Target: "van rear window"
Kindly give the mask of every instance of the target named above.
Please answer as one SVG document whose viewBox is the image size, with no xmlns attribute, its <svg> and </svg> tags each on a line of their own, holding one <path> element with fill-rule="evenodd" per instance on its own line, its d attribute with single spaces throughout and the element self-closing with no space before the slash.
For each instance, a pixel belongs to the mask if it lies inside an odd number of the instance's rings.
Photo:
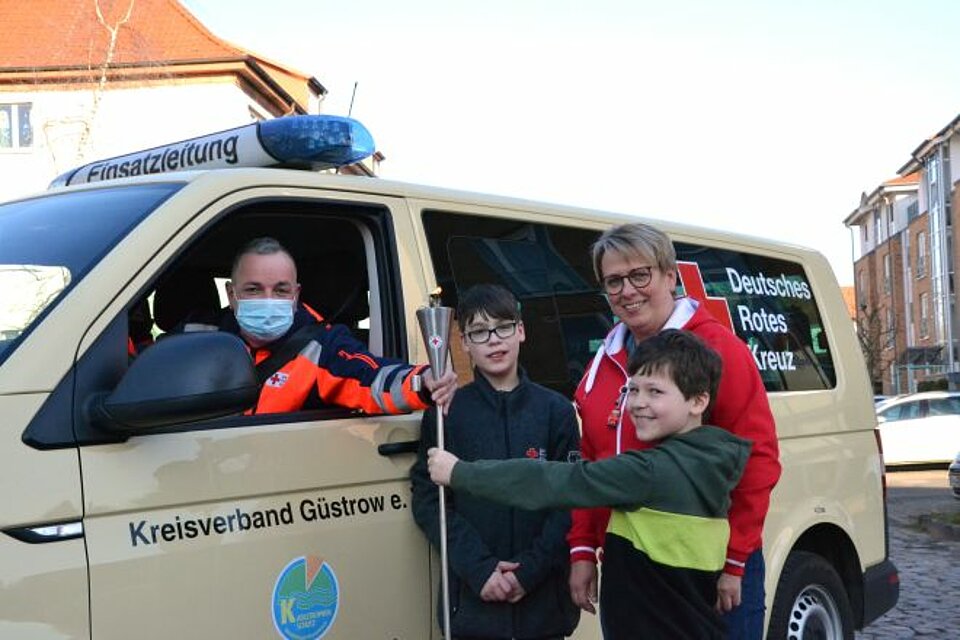
<svg viewBox="0 0 960 640">
<path fill-rule="evenodd" d="M 684 293 L 703 300 L 715 317 L 726 323 L 749 347 L 754 357 L 767 391 L 794 391 L 827 389 L 836 386 L 836 376 L 828 341 L 812 289 L 802 266 L 798 263 L 759 255 L 676 242 L 679 278 Z"/>
</svg>

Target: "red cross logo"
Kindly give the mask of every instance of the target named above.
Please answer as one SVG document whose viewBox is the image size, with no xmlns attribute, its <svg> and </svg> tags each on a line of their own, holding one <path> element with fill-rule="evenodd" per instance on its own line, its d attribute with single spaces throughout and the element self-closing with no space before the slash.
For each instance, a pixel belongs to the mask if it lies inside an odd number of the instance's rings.
<svg viewBox="0 0 960 640">
<path fill-rule="evenodd" d="M 284 373 L 280 372 L 276 372 L 267 379 L 266 384 L 267 386 L 272 387 L 279 388 L 283 386 L 289 378 L 289 374 Z"/>
<path fill-rule="evenodd" d="M 438 335 L 432 335 L 429 339 L 429 343 L 431 347 L 435 350 L 439 350 L 443 346 L 443 342 L 442 338 Z"/>
<path fill-rule="evenodd" d="M 678 275 L 686 295 L 701 302 L 714 318 L 733 332 L 734 328 L 727 300 L 722 297 L 710 297 L 706 295 L 705 287 L 698 263 L 677 261 Z"/>
</svg>

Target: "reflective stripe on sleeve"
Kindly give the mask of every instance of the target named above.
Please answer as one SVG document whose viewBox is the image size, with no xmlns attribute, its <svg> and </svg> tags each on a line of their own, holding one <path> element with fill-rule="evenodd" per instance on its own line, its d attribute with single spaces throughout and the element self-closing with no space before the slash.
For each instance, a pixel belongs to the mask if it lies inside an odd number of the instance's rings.
<svg viewBox="0 0 960 640">
<path fill-rule="evenodd" d="M 300 355 L 308 360 L 315 365 L 319 366 L 320 359 L 322 352 L 322 346 L 314 340 L 310 340 L 307 344 L 300 352 Z"/>
<path fill-rule="evenodd" d="M 219 331 L 219 326 L 205 323 L 193 322 L 188 322 L 183 325 L 182 331 L 183 333 L 194 332 L 205 332 Z"/>
<path fill-rule="evenodd" d="M 383 413 L 389 413 L 386 403 L 385 392 L 386 381 L 391 373 L 402 366 L 398 364 L 392 364 L 384 367 L 379 371 L 371 384 L 371 396 Z"/>
<path fill-rule="evenodd" d="M 390 390 L 390 397 L 395 407 L 398 412 L 411 412 L 412 408 L 407 401 L 403 388 L 405 376 L 401 375 L 396 375 L 392 383 Z"/>
</svg>

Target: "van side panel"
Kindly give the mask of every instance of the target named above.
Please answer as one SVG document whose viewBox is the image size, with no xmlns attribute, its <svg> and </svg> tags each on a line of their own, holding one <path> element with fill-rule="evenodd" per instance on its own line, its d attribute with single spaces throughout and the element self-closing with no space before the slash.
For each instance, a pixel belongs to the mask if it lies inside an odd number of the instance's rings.
<svg viewBox="0 0 960 640">
<path fill-rule="evenodd" d="M 789 553 L 794 550 L 812 551 L 828 559 L 846 585 L 855 620 L 862 620 L 869 605 L 863 590 L 863 576 L 886 562 L 887 550 L 883 480 L 884 470 L 875 435 L 876 420 L 866 368 L 853 323 L 848 314 L 838 287 L 826 261 L 816 253 L 805 257 L 804 264 L 819 307 L 837 372 L 836 388 L 819 392 L 771 394 L 771 406 L 777 419 L 783 474 L 773 494 L 765 529 L 765 552 L 768 570 L 767 593 L 769 611 L 779 575 Z"/>
<path fill-rule="evenodd" d="M 22 433 L 50 394 L 44 393 L 24 393 L 0 396 L 0 443 L 0 506 L 0 565 L 3 569 L 0 603 L 0 638 L 44 639 L 89 637 L 87 573 L 83 538 L 52 541 L 32 544 L 13 537 L 28 532 L 31 527 L 52 523 L 79 522 L 82 518 L 78 461 L 76 449 L 42 451 L 31 448 L 21 442 Z"/>
<path fill-rule="evenodd" d="M 83 451 L 89 499 L 87 519 L 94 628 L 98 638 L 121 639 L 137 628 L 139 638 L 202 637 L 276 637 L 275 620 L 288 621 L 298 612 L 284 610 L 284 603 L 298 596 L 294 590 L 286 597 L 284 579 L 314 565 L 321 569 L 316 580 L 328 580 L 327 603 L 314 602 L 318 615 L 329 616 L 329 638 L 359 638 L 375 629 L 389 629 L 398 638 L 426 638 L 428 602 L 427 542 L 412 523 L 407 459 L 378 456 L 377 446 L 393 440 L 416 440 L 417 415 L 267 425 L 132 438 L 127 444 L 88 447 Z M 346 473 L 343 461 L 350 461 L 351 473 Z"/>
</svg>

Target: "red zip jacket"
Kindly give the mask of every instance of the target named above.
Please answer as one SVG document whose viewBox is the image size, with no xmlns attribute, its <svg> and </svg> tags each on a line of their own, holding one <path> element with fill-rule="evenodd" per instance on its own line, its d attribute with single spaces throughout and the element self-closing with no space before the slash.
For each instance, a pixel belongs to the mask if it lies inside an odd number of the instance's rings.
<svg viewBox="0 0 960 640">
<path fill-rule="evenodd" d="M 691 298 L 680 298 L 676 303 L 674 311 L 663 328 L 681 328 L 693 332 L 721 356 L 723 367 L 719 388 L 708 421 L 750 441 L 753 446 L 742 478 L 731 494 L 731 506 L 728 517 L 731 529 L 725 573 L 742 576 L 744 562 L 752 552 L 760 548 L 764 521 L 769 505 L 770 493 L 780 477 L 779 451 L 774 421 L 763 384 L 752 355 L 742 340 L 714 319 L 704 307 Z M 577 388 L 574 398 L 582 423 L 581 452 L 584 460 L 599 460 L 627 450 L 648 448 L 653 445 L 638 440 L 631 418 L 625 410 L 621 389 L 627 382 L 626 364 L 628 354 L 624 345 L 628 330 L 624 324 L 618 324 L 612 329 Z M 596 553 L 601 547 L 609 516 L 609 509 L 575 509 L 568 539 L 572 561 L 583 560 L 596 561 Z"/>
<path fill-rule="evenodd" d="M 342 325 L 324 323 L 322 316 L 301 303 L 295 313 L 293 327 L 282 337 L 266 346 L 249 349 L 256 365 L 265 360 L 303 326 L 316 325 L 316 330 L 295 356 L 281 366 L 261 387 L 258 403 L 252 413 L 280 413 L 331 405 L 361 410 L 369 414 L 398 414 L 424 409 L 431 404 L 412 387 L 413 375 L 421 372 L 427 365 L 414 366 L 399 360 L 375 356 Z M 239 334 L 239 327 L 232 312 L 226 308 L 217 323 L 186 321 L 183 331 L 219 330 Z"/>
</svg>

